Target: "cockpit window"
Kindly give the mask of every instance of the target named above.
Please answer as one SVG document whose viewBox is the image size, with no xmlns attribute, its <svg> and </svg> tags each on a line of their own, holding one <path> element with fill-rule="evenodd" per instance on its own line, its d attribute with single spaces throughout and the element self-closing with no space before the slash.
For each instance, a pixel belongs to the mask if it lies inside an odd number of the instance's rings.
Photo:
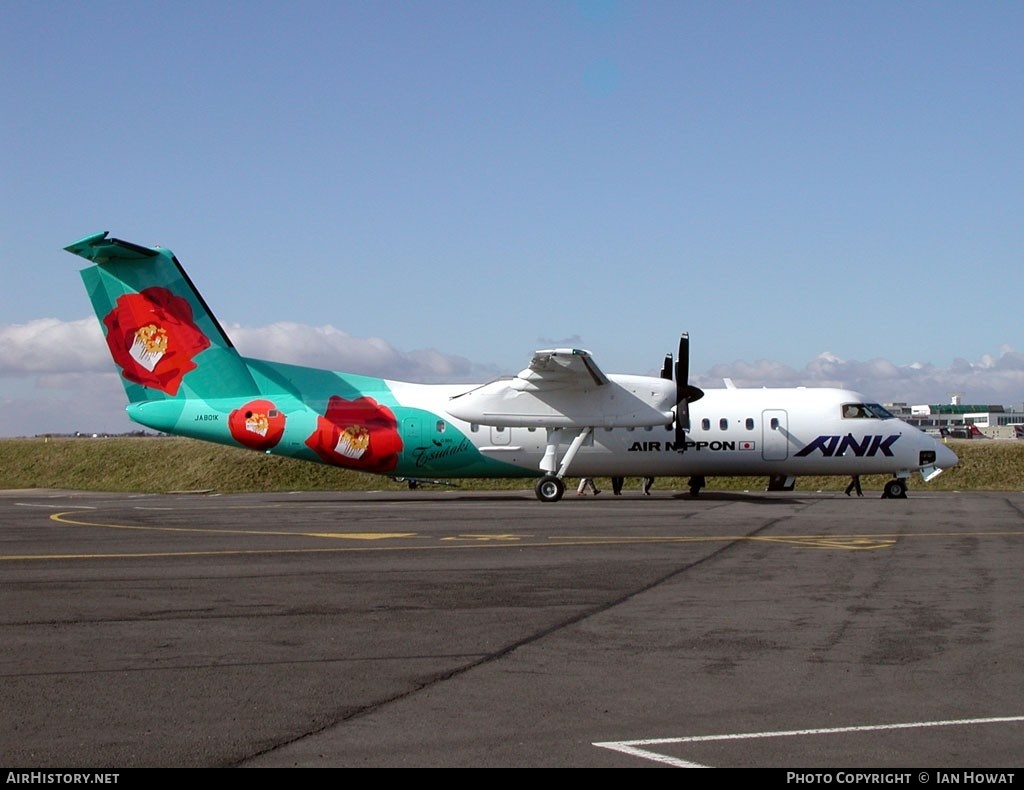
<svg viewBox="0 0 1024 790">
<path fill-rule="evenodd" d="M 880 419 L 895 419 L 894 415 L 881 405 L 876 403 L 866 404 L 866 408 L 871 411 L 872 415 Z"/>
<path fill-rule="evenodd" d="M 866 419 L 870 418 L 881 419 L 892 419 L 893 415 L 889 411 L 879 404 L 873 403 L 868 404 L 856 403 L 847 403 L 842 406 L 842 417 L 849 419 Z"/>
</svg>

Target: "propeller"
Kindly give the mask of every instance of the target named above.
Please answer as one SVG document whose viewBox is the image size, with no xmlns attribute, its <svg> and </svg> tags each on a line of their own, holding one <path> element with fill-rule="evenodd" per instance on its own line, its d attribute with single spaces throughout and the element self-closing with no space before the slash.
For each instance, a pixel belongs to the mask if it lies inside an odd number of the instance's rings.
<svg viewBox="0 0 1024 790">
<path fill-rule="evenodd" d="M 675 443 L 677 450 L 681 452 L 685 451 L 686 433 L 690 428 L 689 404 L 698 400 L 704 396 L 704 391 L 688 383 L 689 355 L 689 340 L 688 333 L 683 333 L 680 338 L 678 352 L 673 367 L 671 354 L 666 355 L 661 374 L 663 378 L 670 379 L 674 378 L 676 385 L 676 402 Z"/>
</svg>

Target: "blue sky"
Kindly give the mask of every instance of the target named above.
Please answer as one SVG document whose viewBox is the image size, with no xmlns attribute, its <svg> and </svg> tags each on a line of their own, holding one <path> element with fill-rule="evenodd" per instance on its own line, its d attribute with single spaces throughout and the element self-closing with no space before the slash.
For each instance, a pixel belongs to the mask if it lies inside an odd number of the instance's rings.
<svg viewBox="0 0 1024 790">
<path fill-rule="evenodd" d="M 728 375 L 749 386 L 844 384 L 884 401 L 946 402 L 953 391 L 971 401 L 1021 406 L 1024 384 L 1020 310 L 1024 262 L 1024 5 L 1018 2 L 208 2 L 7 2 L 0 5 L 5 44 L 0 54 L 0 222 L 4 284 L 0 296 L 0 436 L 70 430 L 127 430 L 122 397 L 67 244 L 93 232 L 173 249 L 245 354 L 418 380 L 480 380 L 521 370 L 533 349 L 562 344 L 588 348 L 608 372 L 654 373 L 683 330 L 691 334 L 691 376 L 704 387 Z"/>
</svg>

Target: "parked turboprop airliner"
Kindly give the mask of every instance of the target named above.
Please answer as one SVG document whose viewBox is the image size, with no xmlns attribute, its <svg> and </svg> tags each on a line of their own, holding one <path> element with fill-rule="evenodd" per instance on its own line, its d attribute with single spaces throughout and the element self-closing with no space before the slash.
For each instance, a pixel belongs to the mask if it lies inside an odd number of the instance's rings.
<svg viewBox="0 0 1024 790">
<path fill-rule="evenodd" d="M 959 461 L 950 449 L 857 392 L 833 388 L 742 389 L 731 386 L 704 392 L 688 383 L 688 335 L 682 335 L 676 357 L 667 356 L 660 376 L 604 374 L 588 351 L 568 347 L 536 351 L 528 366 L 517 375 L 477 386 L 415 384 L 241 357 L 171 250 L 112 239 L 103 231 L 64 248 L 94 263 L 81 273 L 128 397 L 127 413 L 133 421 L 158 431 L 409 480 L 471 478 L 536 477 L 536 497 L 549 503 L 562 499 L 565 476 L 689 476 L 690 493 L 698 494 L 708 476 L 768 476 L 774 488 L 791 488 L 796 476 L 892 474 L 882 497 L 905 498 L 907 479 L 916 470 L 926 481 Z"/>
</svg>

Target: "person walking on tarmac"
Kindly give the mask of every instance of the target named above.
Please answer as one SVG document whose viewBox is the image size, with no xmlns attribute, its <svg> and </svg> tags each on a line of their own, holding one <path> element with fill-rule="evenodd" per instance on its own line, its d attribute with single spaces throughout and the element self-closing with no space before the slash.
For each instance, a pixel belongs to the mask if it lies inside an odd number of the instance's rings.
<svg viewBox="0 0 1024 790">
<path fill-rule="evenodd" d="M 863 495 L 859 475 L 853 475 L 848 485 L 845 490 L 845 494 L 850 497 L 851 491 L 856 490 L 857 496 L 862 497 Z"/>
<path fill-rule="evenodd" d="M 613 495 L 617 496 L 621 495 L 624 482 L 624 477 L 612 477 L 611 479 Z"/>
<path fill-rule="evenodd" d="M 599 489 L 597 489 L 592 478 L 586 477 L 580 480 L 577 492 L 578 496 L 586 495 L 588 487 L 593 494 L 593 495 L 597 495 L 601 493 Z"/>
<path fill-rule="evenodd" d="M 650 491 L 654 483 L 655 477 L 643 477 L 642 488 L 643 494 L 648 496 L 650 495 Z"/>
</svg>

